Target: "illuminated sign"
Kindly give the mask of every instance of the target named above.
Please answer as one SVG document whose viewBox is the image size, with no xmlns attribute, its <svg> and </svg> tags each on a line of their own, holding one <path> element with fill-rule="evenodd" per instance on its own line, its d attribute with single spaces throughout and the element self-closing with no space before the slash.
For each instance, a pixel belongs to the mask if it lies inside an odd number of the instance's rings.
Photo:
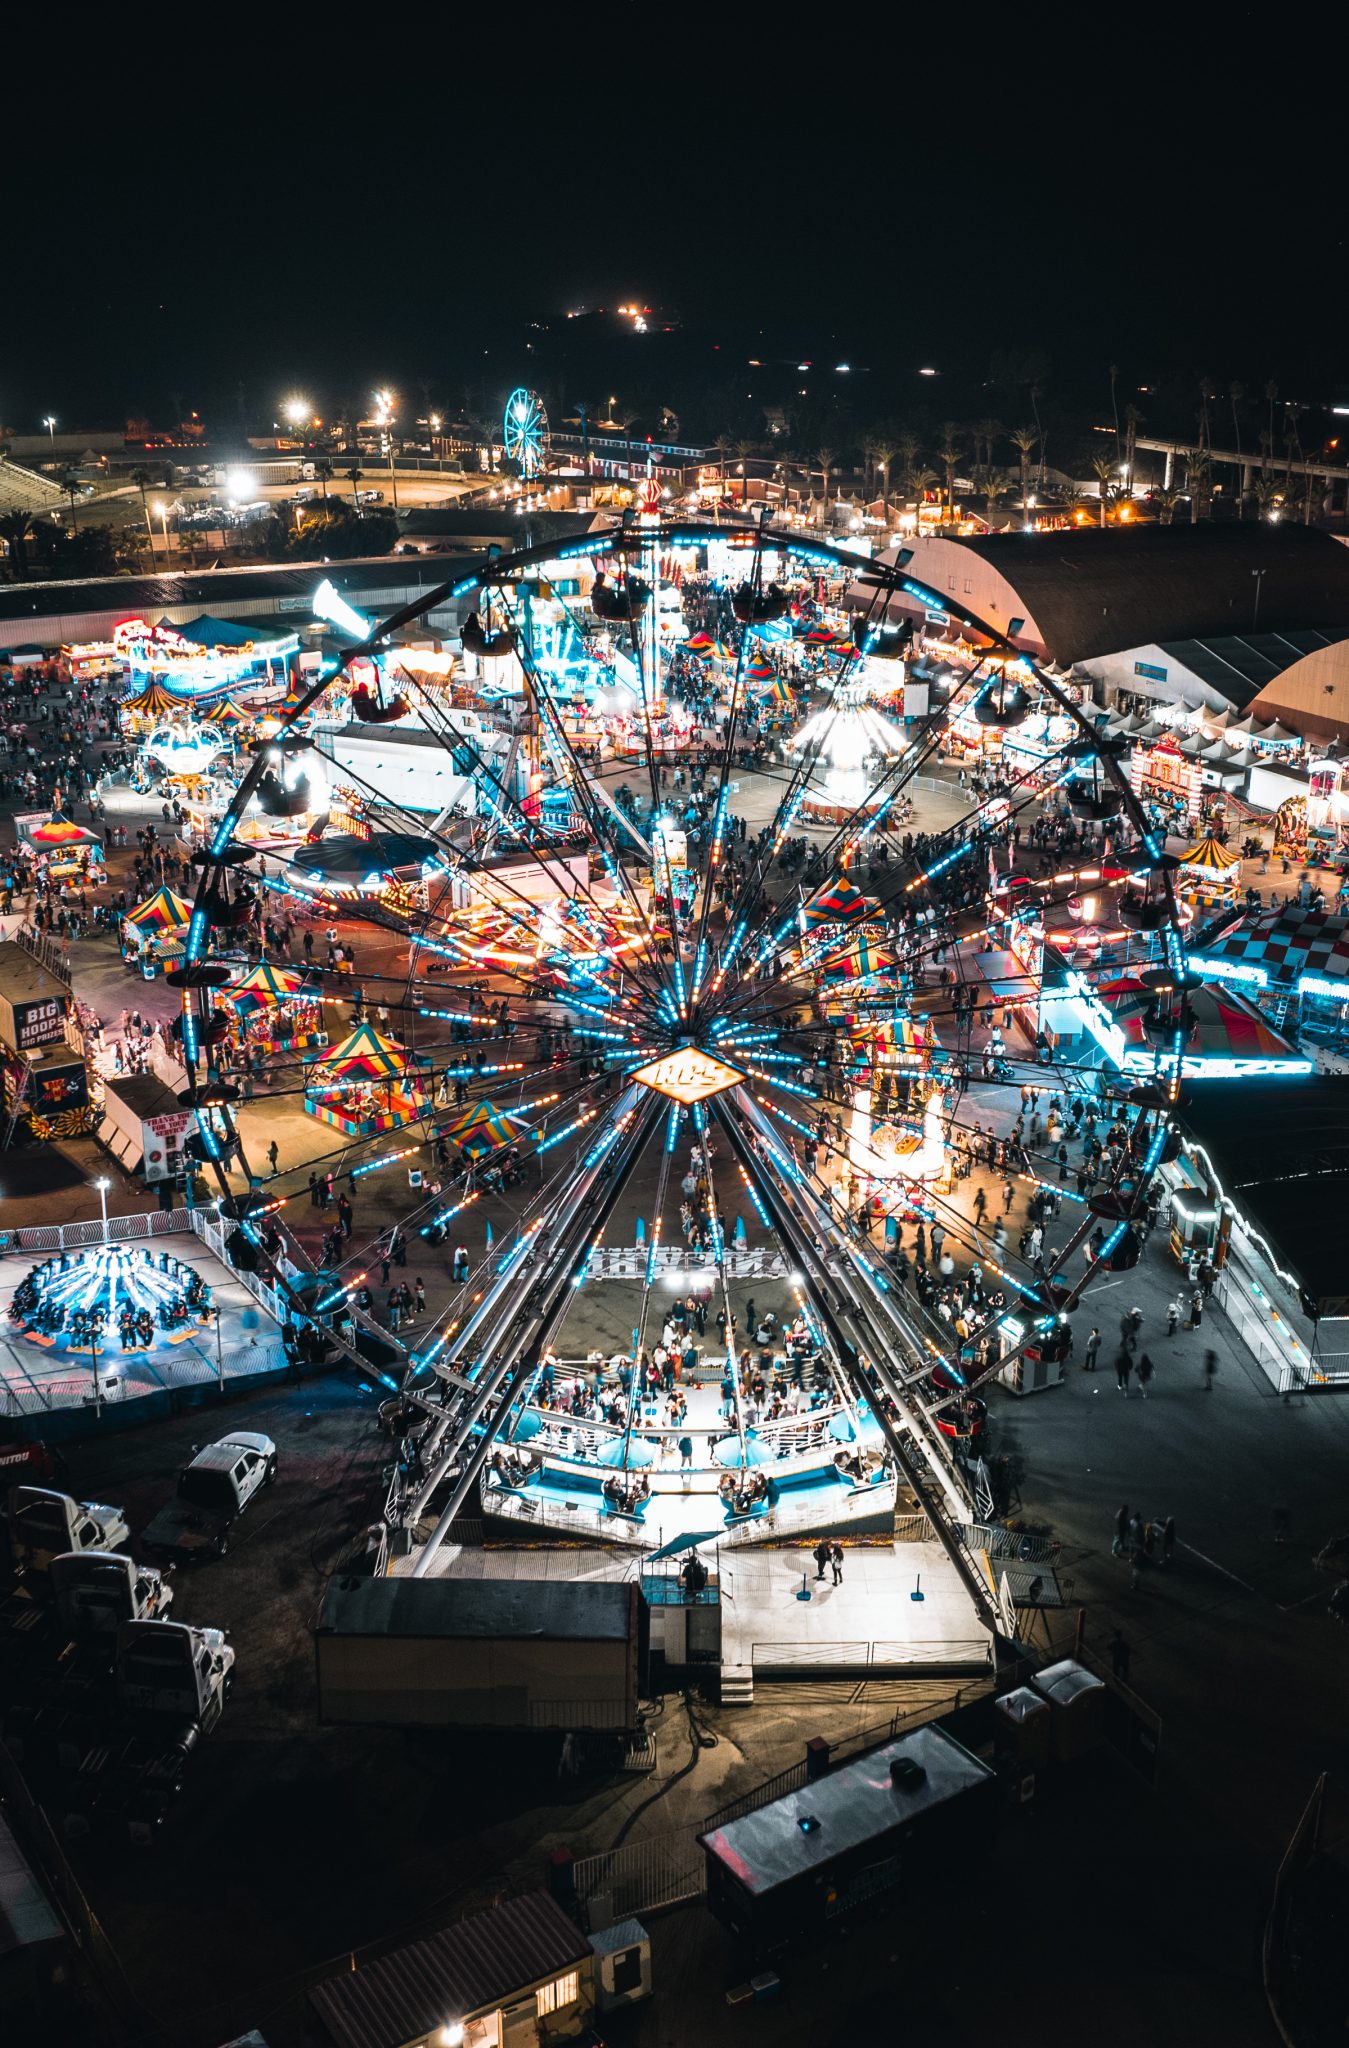
<svg viewBox="0 0 1349 2048">
<path fill-rule="evenodd" d="M 1266 968 L 1252 963 L 1192 958 L 1189 963 L 1190 967 L 1204 979 L 1243 982 L 1262 987 L 1268 984 L 1268 972 Z"/>
<path fill-rule="evenodd" d="M 1166 682 L 1168 672 L 1165 666 L 1158 665 L 1135 661 L 1134 666 L 1135 675 L 1160 682 Z"/>
<path fill-rule="evenodd" d="M 1299 978 L 1297 986 L 1299 995 L 1324 997 L 1330 1000 L 1342 1003 L 1349 1002 L 1349 978 L 1333 979 L 1304 972 Z"/>
<path fill-rule="evenodd" d="M 636 1070 L 632 1077 L 652 1090 L 687 1106 L 722 1093 L 742 1080 L 741 1072 L 726 1063 L 694 1047 L 686 1047 L 668 1054 Z"/>
</svg>

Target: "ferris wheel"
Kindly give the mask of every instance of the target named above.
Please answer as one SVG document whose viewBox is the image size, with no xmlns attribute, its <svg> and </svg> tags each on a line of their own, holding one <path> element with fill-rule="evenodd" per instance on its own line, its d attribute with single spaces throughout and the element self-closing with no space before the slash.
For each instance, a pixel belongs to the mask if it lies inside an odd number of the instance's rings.
<svg viewBox="0 0 1349 2048">
<path fill-rule="evenodd" d="M 531 389 L 517 386 L 508 399 L 503 418 L 503 439 L 507 457 L 518 465 L 520 473 L 525 479 L 532 479 L 542 473 L 548 445 L 548 417 L 541 398 Z"/>
<path fill-rule="evenodd" d="M 321 910 L 358 941 L 360 987 L 320 976 L 324 1051 L 281 1068 L 328 1151 L 303 1163 L 357 1187 L 380 1173 L 379 1224 L 419 1237 L 429 1305 L 411 1340 L 360 1303 L 381 1238 L 326 1241 L 308 1276 L 279 1242 L 276 1208 L 305 1216 L 303 1169 L 265 1179 L 251 1155 L 269 1134 L 230 1077 L 217 1001 L 232 931 L 255 925 L 258 887 L 278 917 L 295 891 L 255 872 L 241 825 L 251 800 L 284 819 L 289 795 L 260 753 L 198 862 L 203 870 L 181 970 L 194 1154 L 215 1170 L 235 1263 L 260 1265 L 310 1324 L 376 1367 L 435 1433 L 397 1514 L 412 1529 L 441 1479 L 455 1474 L 445 1530 L 496 1443 L 508 1461 L 553 1454 L 628 1497 L 659 1436 L 631 1404 L 626 1426 L 562 1421 L 541 1376 L 591 1275 L 627 1280 L 611 1351 L 656 1344 L 666 1255 L 683 1230 L 732 1321 L 727 1281 L 747 1228 L 782 1253 L 843 1439 L 881 1429 L 907 1475 L 917 1442 L 954 1515 L 978 1460 L 979 1383 L 1026 1349 L 1052 1343 L 1090 1275 L 1136 1264 L 1151 1177 L 1179 1143 L 1170 1122 L 1195 1021 L 1174 872 L 1108 738 L 1003 633 L 893 566 L 762 526 L 671 520 L 592 531 L 482 561 L 455 587 L 465 648 L 525 672 L 534 756 L 511 737 L 499 753 L 442 678 L 405 665 L 398 687 L 459 780 L 471 766 L 479 823 L 367 792 L 343 890 L 336 830 L 295 854 L 291 871 L 319 872 Z M 967 971 L 1032 977 L 1055 923 L 1077 915 L 1074 873 L 1013 874 L 1016 824 L 1055 791 L 1054 819 L 1131 847 L 1126 861 L 1081 869 L 1146 967 L 1139 1056 L 1102 1088 L 1119 1131 L 1105 1171 L 1072 1198 L 1050 1248 L 1029 1222 L 1019 1250 L 961 1212 L 962 1166 L 986 1159 L 988 1104 L 1047 1087 L 1032 1007 L 1019 1034 L 989 996 L 981 1026 Z M 882 721 L 871 702 L 903 697 L 903 667 L 872 657 L 889 606 L 901 597 L 961 621 L 984 647 L 942 682 L 926 719 Z M 857 1188 L 904 1190 L 882 1206 L 910 1237 L 935 1227 L 980 1269 L 982 1294 L 958 1343 L 936 1308 L 946 1268 L 936 1249 L 916 1300 L 886 1279 Z M 309 749 L 306 720 L 382 643 L 380 625 L 287 703 L 273 754 L 291 771 Z M 753 1522 L 747 1475 L 763 1445 L 731 1348 L 724 1462 L 737 1524 Z M 722 733 L 700 810 L 665 795 L 661 761 L 700 723 Z M 999 769 L 996 797 L 945 788 L 942 813 L 922 811 L 934 756 L 956 741 Z M 679 561 L 698 562 L 674 669 L 661 670 L 650 625 L 667 610 Z M 793 743 L 745 767 L 746 736 L 804 692 Z M 506 444 L 541 452 L 547 417 L 523 388 L 506 408 Z M 853 594 L 853 614 L 820 615 L 824 579 Z M 706 1190 L 691 1206 L 674 1157 L 687 1147 Z M 750 840 L 727 802 L 734 790 L 761 829 Z"/>
</svg>

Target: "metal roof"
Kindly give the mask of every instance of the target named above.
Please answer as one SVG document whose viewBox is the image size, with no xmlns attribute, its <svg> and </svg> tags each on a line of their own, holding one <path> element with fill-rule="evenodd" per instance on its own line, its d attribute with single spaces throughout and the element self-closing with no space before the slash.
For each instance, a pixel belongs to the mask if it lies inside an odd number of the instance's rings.
<svg viewBox="0 0 1349 2048">
<path fill-rule="evenodd" d="M 634 1605 L 637 1591 L 631 1583 L 595 1581 L 522 1582 L 495 1580 L 336 1577 L 330 1582 L 321 1613 L 319 1628 L 337 1635 L 596 1641 L 627 1641 L 635 1632 Z"/>
<path fill-rule="evenodd" d="M 1205 637 L 1158 643 L 1163 653 L 1226 697 L 1234 706 L 1244 709 L 1265 686 L 1308 655 L 1349 637 L 1348 625 L 1339 631 L 1307 628 L 1260 634 Z"/>
<path fill-rule="evenodd" d="M 948 544 L 986 560 L 1013 587 L 1021 613 L 1039 629 L 1049 655 L 1064 665 L 1148 644 L 1239 634 L 1251 623 L 1259 574 L 1259 616 L 1264 632 L 1321 628 L 1337 638 L 1349 632 L 1349 550 L 1327 531 L 1254 521 L 1230 525 L 1094 528 L 1048 533 L 1012 533 L 952 541 Z M 920 559 L 915 558 L 912 573 L 922 575 Z"/>
<path fill-rule="evenodd" d="M 698 1839 L 746 1890 L 759 1897 L 810 1872 L 989 1781 L 995 1773 L 939 1727 L 927 1726 L 909 1733 Z M 925 1776 L 914 1785 L 895 1785 L 890 1774 L 891 1761 L 906 1758 L 920 1766 Z"/>
<path fill-rule="evenodd" d="M 224 606 L 268 605 L 303 616 L 318 584 L 326 578 L 340 592 L 355 601 L 368 590 L 433 589 L 475 566 L 470 558 L 423 557 L 410 553 L 333 562 L 315 562 L 293 567 L 264 565 L 144 576 L 37 582 L 0 586 L 0 628 L 7 624 L 38 625 L 43 620 L 111 613 L 128 618 L 188 607 L 218 615 Z"/>
<path fill-rule="evenodd" d="M 330 2036 L 342 2048 L 405 2048 L 439 2027 L 468 2020 L 574 1967 L 591 1954 L 591 1944 L 548 1893 L 540 1891 L 509 1901 L 353 1971 L 335 1976 L 310 1989 L 310 2001 Z"/>
<path fill-rule="evenodd" d="M 1349 1292 L 1343 1252 L 1343 1220 L 1349 1200 L 1349 1076 L 1320 1074 L 1303 1077 L 1242 1079 L 1238 1107 L 1229 1089 L 1197 1086 L 1189 1091 L 1179 1115 L 1187 1135 L 1202 1146 L 1225 1194 L 1265 1238 L 1325 1317 L 1349 1314 Z"/>
</svg>

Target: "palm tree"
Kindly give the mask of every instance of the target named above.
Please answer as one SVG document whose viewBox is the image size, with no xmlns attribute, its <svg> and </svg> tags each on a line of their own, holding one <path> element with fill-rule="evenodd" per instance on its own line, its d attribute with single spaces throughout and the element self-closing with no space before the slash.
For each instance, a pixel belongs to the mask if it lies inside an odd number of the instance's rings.
<svg viewBox="0 0 1349 2048">
<path fill-rule="evenodd" d="M 1264 394 L 1268 408 L 1268 433 L 1270 449 L 1272 450 L 1274 439 L 1274 408 L 1279 396 L 1279 388 L 1276 382 L 1269 380 L 1264 387 Z"/>
<path fill-rule="evenodd" d="M 1173 487 L 1164 485 L 1153 488 L 1151 495 L 1152 501 L 1160 510 L 1160 524 L 1170 525 L 1173 519 L 1174 509 L 1178 499 L 1178 493 Z"/>
<path fill-rule="evenodd" d="M 946 422 L 943 429 L 943 442 L 938 454 L 946 475 L 946 485 L 949 517 L 953 520 L 955 516 L 954 497 L 955 472 L 963 451 L 956 422 Z"/>
<path fill-rule="evenodd" d="M 824 520 L 827 525 L 828 513 L 829 489 L 830 474 L 837 458 L 836 453 L 831 447 L 826 446 L 816 449 L 815 462 L 821 472 L 822 484 L 822 495 Z"/>
<path fill-rule="evenodd" d="M 80 488 L 80 479 L 74 473 L 69 473 L 62 478 L 61 487 L 70 500 L 71 510 L 71 530 L 73 535 L 76 525 L 76 509 Z"/>
<path fill-rule="evenodd" d="M 1267 518 L 1271 516 L 1276 502 L 1281 497 L 1281 490 L 1277 480 L 1263 470 L 1253 483 L 1252 492 L 1257 504 L 1261 516 Z"/>
<path fill-rule="evenodd" d="M 1020 486 L 1023 511 L 1028 510 L 1030 459 L 1039 442 L 1038 428 L 1023 425 L 1012 431 L 1010 438 L 1019 452 L 1020 462 Z"/>
<path fill-rule="evenodd" d="M 896 448 L 902 465 L 902 475 L 906 476 L 916 468 L 920 445 L 918 436 L 911 431 L 906 430 L 897 436 Z"/>
<path fill-rule="evenodd" d="M 351 484 L 353 509 L 358 517 L 362 516 L 358 487 L 364 476 L 364 472 L 354 465 L 342 473 Z"/>
<path fill-rule="evenodd" d="M 976 473 L 979 485 L 991 506 L 1004 492 L 1010 488 L 1014 480 L 1010 473 L 998 467 L 985 466 Z"/>
<path fill-rule="evenodd" d="M 720 481 L 725 482 L 727 462 L 734 446 L 732 438 L 724 432 L 717 435 L 714 444 L 718 452 L 720 460 Z"/>
<path fill-rule="evenodd" d="M 1108 456 L 1094 456 L 1091 460 L 1091 468 L 1098 481 L 1099 489 L 1099 524 L 1103 529 L 1107 526 L 1108 504 L 1108 492 L 1115 477 L 1117 465 L 1113 464 Z"/>
<path fill-rule="evenodd" d="M 906 489 L 913 493 L 915 504 L 915 519 L 917 522 L 917 513 L 928 492 L 938 485 L 940 481 L 939 473 L 930 467 L 920 466 L 909 471 L 906 475 Z"/>
<path fill-rule="evenodd" d="M 747 501 L 749 477 L 748 472 L 748 462 L 756 450 L 758 444 L 744 437 L 736 441 L 735 448 L 740 461 L 742 480 L 741 502 L 743 506 Z"/>
<path fill-rule="evenodd" d="M 1126 405 L 1124 414 L 1125 424 L 1125 479 L 1130 497 L 1134 493 L 1136 474 L 1137 436 L 1139 427 L 1143 422 L 1143 416 L 1138 408 L 1131 403 Z"/>
<path fill-rule="evenodd" d="M 28 573 L 27 542 L 35 536 L 32 516 L 28 511 L 14 510 L 0 517 L 0 537 L 5 541 L 10 556 L 14 563 L 17 581 L 26 581 Z"/>
<path fill-rule="evenodd" d="M 152 547 L 153 543 L 153 532 L 148 502 L 146 495 L 147 488 L 154 481 L 151 473 L 142 466 L 132 471 L 130 480 L 139 490 L 141 496 L 147 536 Z"/>
<path fill-rule="evenodd" d="M 327 502 L 327 483 L 335 474 L 334 464 L 324 459 L 317 461 L 314 465 L 315 478 L 319 482 L 323 501 L 326 512 Z"/>
<path fill-rule="evenodd" d="M 895 445 L 883 438 L 879 438 L 873 444 L 872 449 L 873 457 L 880 471 L 881 479 L 882 519 L 889 522 L 888 492 L 890 467 L 895 453 Z"/>
<path fill-rule="evenodd" d="M 995 442 L 1002 437 L 1006 431 L 1002 423 L 994 418 L 985 418 L 976 423 L 972 431 L 977 455 L 982 447 L 984 464 L 991 468 L 993 464 L 993 450 Z"/>
<path fill-rule="evenodd" d="M 1191 452 L 1187 460 L 1187 488 L 1190 494 L 1190 514 L 1191 524 L 1197 523 L 1208 502 L 1211 463 L 1208 448 L 1202 447 Z"/>
</svg>

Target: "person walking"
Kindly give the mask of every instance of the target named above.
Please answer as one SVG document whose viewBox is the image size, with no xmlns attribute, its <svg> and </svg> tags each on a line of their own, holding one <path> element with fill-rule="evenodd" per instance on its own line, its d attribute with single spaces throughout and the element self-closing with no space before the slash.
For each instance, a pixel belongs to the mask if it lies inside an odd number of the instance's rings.
<svg viewBox="0 0 1349 2048">
<path fill-rule="evenodd" d="M 816 1582 L 823 1582 L 826 1568 L 830 1561 L 830 1544 L 822 1538 L 814 1548 L 812 1554 L 816 1564 Z"/>
<path fill-rule="evenodd" d="M 1167 1309 L 1168 1337 L 1174 1337 L 1181 1320 L 1182 1312 L 1182 1306 L 1178 1296 L 1169 1302 Z"/>
<path fill-rule="evenodd" d="M 1132 1359 L 1127 1349 L 1122 1344 L 1116 1356 L 1115 1367 L 1117 1378 L 1117 1387 L 1128 1399 L 1128 1385 L 1132 1367 Z"/>
<path fill-rule="evenodd" d="M 1209 1348 L 1204 1351 L 1203 1362 L 1204 1389 L 1207 1393 L 1211 1393 L 1213 1389 L 1213 1381 L 1218 1369 L 1218 1358 L 1215 1350 Z"/>
<path fill-rule="evenodd" d="M 977 1230 L 982 1230 L 987 1203 L 987 1194 L 981 1185 L 976 1191 L 973 1202 L 973 1211 Z"/>
<path fill-rule="evenodd" d="M 1142 1353 L 1138 1362 L 1138 1379 L 1142 1396 L 1146 1401 L 1149 1384 L 1155 1371 L 1153 1362 L 1148 1354 Z"/>
<path fill-rule="evenodd" d="M 267 1155 L 273 1177 L 278 1173 L 279 1147 L 277 1142 L 274 1138 L 269 1145 Z"/>
<path fill-rule="evenodd" d="M 1197 1287 L 1192 1291 L 1190 1306 L 1190 1318 L 1185 1327 L 1196 1329 L 1202 1326 L 1204 1304 L 1201 1290 Z"/>
<path fill-rule="evenodd" d="M 1113 1676 L 1124 1682 L 1128 1681 L 1131 1652 L 1130 1647 L 1119 1628 L 1117 1628 L 1110 1644 L 1111 1667 Z"/>
<path fill-rule="evenodd" d="M 687 1434 L 680 1437 L 678 1444 L 681 1462 L 681 1471 L 691 1471 L 693 1460 L 694 1447 L 691 1439 Z"/>
<path fill-rule="evenodd" d="M 1082 1369 L 1087 1372 L 1095 1372 L 1098 1368 L 1097 1364 L 1101 1343 L 1099 1327 L 1093 1326 L 1086 1342 Z"/>
<path fill-rule="evenodd" d="M 840 1544 L 835 1540 L 829 1548 L 829 1559 L 832 1570 L 832 1581 L 835 1586 L 842 1585 L 844 1554 Z"/>
</svg>

